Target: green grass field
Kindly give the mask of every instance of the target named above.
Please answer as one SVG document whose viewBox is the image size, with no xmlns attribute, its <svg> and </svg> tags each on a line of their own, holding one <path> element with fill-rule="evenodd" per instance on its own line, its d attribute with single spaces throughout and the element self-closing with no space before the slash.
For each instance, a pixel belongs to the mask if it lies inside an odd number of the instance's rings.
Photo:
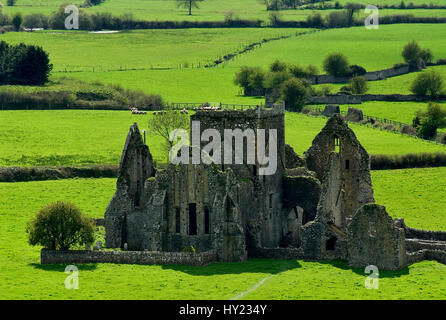
<svg viewBox="0 0 446 320">
<path fill-rule="evenodd" d="M 232 11 L 236 15 L 244 19 L 259 19 L 267 21 L 270 12 L 266 11 L 266 7 L 260 0 L 207 0 L 200 4 L 200 9 L 193 9 L 193 15 L 189 16 L 186 10 L 176 6 L 175 0 L 107 0 L 100 5 L 87 8 L 86 11 L 91 12 L 109 12 L 115 15 L 120 15 L 128 13 L 132 13 L 135 18 L 145 20 L 170 20 L 179 21 L 183 20 L 194 21 L 222 21 L 227 11 Z M 53 0 L 18 0 L 14 7 L 4 6 L 4 12 L 11 14 L 18 12 L 25 14 L 38 13 L 49 14 L 55 11 L 65 1 Z M 388 10 L 382 9 L 381 15 L 396 14 L 413 14 L 417 16 L 440 16 L 444 15 L 444 10 L 419 9 L 409 10 Z M 280 10 L 283 20 L 304 20 L 312 10 Z M 406 5 L 412 2 L 417 5 L 426 3 L 443 4 L 442 0 L 413 0 L 406 1 Z M 373 3 L 378 6 L 382 4 L 400 4 L 400 0 L 378 0 Z M 339 3 L 344 4 L 348 2 L 361 3 L 365 1 L 340 0 Z M 69 3 L 79 5 L 85 1 L 77 0 Z M 321 13 L 325 14 L 330 10 L 325 10 Z M 334 4 L 335 0 L 330 2 Z"/>
<path fill-rule="evenodd" d="M 246 104 L 259 104 L 263 99 L 259 97 L 244 97 L 238 87 L 233 84 L 234 75 L 243 65 L 256 65 L 266 68 L 277 58 L 289 63 L 302 65 L 315 64 L 323 74 L 322 62 L 326 55 L 335 52 L 343 52 L 349 59 L 351 64 L 363 65 L 369 71 L 391 67 L 393 64 L 402 62 L 401 51 L 405 44 L 413 39 L 418 41 L 422 47 L 431 48 L 436 59 L 446 57 L 446 29 L 437 24 L 409 24 L 401 25 L 381 26 L 379 30 L 368 30 L 364 28 L 332 29 L 271 42 L 262 45 L 262 47 L 241 55 L 217 68 L 197 68 L 230 52 L 236 51 L 245 45 L 259 40 L 303 31 L 300 29 L 211 29 L 161 30 L 143 30 L 112 34 L 93 34 L 85 32 L 55 32 L 49 31 L 29 33 L 8 33 L 3 36 L 6 41 L 13 43 L 24 42 L 42 45 L 48 52 L 54 67 L 53 78 L 67 76 L 88 81 L 100 81 L 106 83 L 117 83 L 129 88 L 142 90 L 148 93 L 158 93 L 171 102 L 216 102 Z M 370 82 L 370 93 L 408 93 L 408 88 L 416 73 L 380 81 Z M 183 69 L 163 70 L 150 70 L 159 67 L 181 68 Z M 432 67 L 445 75 L 446 67 Z M 85 71 L 69 73 L 60 72 L 65 71 Z M 123 69 L 128 71 L 106 71 Z M 340 86 L 332 85 L 335 90 Z M 434 35 L 427 38 L 426 34 Z"/>
<path fill-rule="evenodd" d="M 416 40 L 420 46 L 431 49 L 436 59 L 446 57 L 446 28 L 442 28 L 441 25 L 427 24 L 400 24 L 396 25 L 381 25 L 378 30 L 368 30 L 363 27 L 336 29 L 331 29 L 294 38 L 284 40 L 279 43 L 266 43 L 261 50 L 257 50 L 236 60 L 231 66 L 253 65 L 266 67 L 271 63 L 272 58 L 304 66 L 314 64 L 322 74 L 322 62 L 329 53 L 341 52 L 349 58 L 350 64 L 359 64 L 371 71 L 392 67 L 394 64 L 404 62 L 401 54 L 403 47 L 411 40 Z M 428 33 L 431 37 L 425 37 Z"/>
<path fill-rule="evenodd" d="M 369 101 L 361 104 L 353 105 L 340 105 L 341 112 L 348 111 L 348 108 L 354 108 L 361 109 L 364 115 L 372 116 L 380 118 L 383 118 L 408 124 L 411 124 L 416 112 L 419 110 L 427 110 L 427 102 L 391 102 L 373 101 Z M 317 108 L 323 110 L 326 105 L 319 105 L 315 106 L 309 106 L 309 108 Z M 439 129 L 441 131 L 445 129 Z"/>
<path fill-rule="evenodd" d="M 132 122 L 138 122 L 141 129 L 147 128 L 147 118 L 154 115 L 140 116 L 131 115 L 130 111 L 88 111 L 70 110 L 60 111 L 48 110 L 46 111 L 1 111 L 0 116 L 0 135 L 2 139 L 2 147 L 0 151 L 0 166 L 61 165 L 114 164 L 118 164 L 127 133 Z M 370 154 L 403 154 L 413 152 L 446 152 L 446 147 L 409 137 L 354 124 L 350 124 L 360 140 Z M 327 118 L 319 117 L 312 117 L 294 113 L 286 113 L 286 140 L 300 155 L 309 148 L 313 139 L 325 124 Z M 165 163 L 166 159 L 162 147 L 162 140 L 158 137 L 148 136 L 148 143 L 155 160 Z"/>
<path fill-rule="evenodd" d="M 397 272 L 380 271 L 380 290 L 368 290 L 364 288 L 365 276 L 362 269 L 351 269 L 343 262 L 314 262 L 253 259 L 245 263 L 217 263 L 205 267 L 121 265 L 101 264 L 79 265 L 79 290 L 66 290 L 63 283 L 66 277 L 64 265 L 40 265 L 39 247 L 29 247 L 26 241 L 25 227 L 28 220 L 45 204 L 59 200 L 68 200 L 74 202 L 90 217 L 101 217 L 115 190 L 116 179 L 72 179 L 66 180 L 19 183 L 0 183 L 0 281 L 2 285 L 0 299 L 228 299 L 242 294 L 261 280 L 272 275 L 264 284 L 250 294 L 242 295 L 242 299 L 443 299 L 446 292 L 445 266 L 435 262 L 424 261 Z M 438 191 L 446 187 L 444 179 L 446 168 L 372 171 L 376 202 L 385 205 L 393 217 L 403 217 L 410 227 L 446 230 L 445 213 L 446 200 Z"/>
<path fill-rule="evenodd" d="M 401 94 L 413 94 L 410 89 L 412 83 L 420 73 L 426 72 L 432 70 L 436 71 L 444 77 L 446 74 L 446 68 L 445 64 L 440 66 L 434 66 L 426 68 L 425 70 L 395 77 L 388 78 L 384 80 L 373 81 L 369 81 L 368 84 L 369 89 L 366 93 L 375 94 L 392 94 L 396 93 Z M 340 88 L 346 84 L 328 84 L 332 89 L 333 93 L 339 92 Z M 316 89 L 323 85 L 315 85 Z"/>
<path fill-rule="evenodd" d="M 12 32 L 2 35 L 2 40 L 12 44 L 20 43 L 35 44 L 41 46 L 49 53 L 51 61 L 54 65 L 54 71 L 87 71 L 92 72 L 94 67 L 96 71 L 136 69 L 167 68 L 174 68 L 187 66 L 191 67 L 203 66 L 227 54 L 238 50 L 246 45 L 263 39 L 273 38 L 284 35 L 294 35 L 300 32 L 308 32 L 312 29 L 291 29 L 255 28 L 241 29 L 219 28 L 214 29 L 146 30 L 134 30 L 108 34 L 82 31 L 41 31 L 16 33 Z"/>
</svg>

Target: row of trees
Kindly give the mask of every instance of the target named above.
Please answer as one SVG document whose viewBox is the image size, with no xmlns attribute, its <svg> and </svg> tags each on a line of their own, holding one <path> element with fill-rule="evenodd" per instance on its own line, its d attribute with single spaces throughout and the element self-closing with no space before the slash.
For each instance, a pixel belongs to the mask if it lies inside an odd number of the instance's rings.
<svg viewBox="0 0 446 320">
<path fill-rule="evenodd" d="M 48 55 L 40 46 L 28 45 L 22 43 L 17 45 L 8 45 L 5 41 L 0 41 L 0 84 L 37 85 L 42 85 L 46 83 L 53 66 L 50 63 Z"/>
</svg>

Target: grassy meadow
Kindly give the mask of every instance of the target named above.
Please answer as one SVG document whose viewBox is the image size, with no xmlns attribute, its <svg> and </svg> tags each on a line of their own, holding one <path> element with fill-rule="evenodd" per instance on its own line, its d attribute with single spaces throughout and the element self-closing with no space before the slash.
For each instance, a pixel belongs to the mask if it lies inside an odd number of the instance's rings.
<svg viewBox="0 0 446 320">
<path fill-rule="evenodd" d="M 242 299 L 443 299 L 446 292 L 445 266 L 435 262 L 425 261 L 396 272 L 380 271 L 380 290 L 368 290 L 364 288 L 365 275 L 362 269 L 350 269 L 345 262 L 319 262 L 252 259 L 245 263 L 216 263 L 205 267 L 90 264 L 79 266 L 79 290 L 66 290 L 63 283 L 66 277 L 64 265 L 40 265 L 39 247 L 32 247 L 27 244 L 25 230 L 27 221 L 45 204 L 59 200 L 71 201 L 78 205 L 84 213 L 91 217 L 102 217 L 106 207 L 115 190 L 116 179 L 72 179 L 67 180 L 15 183 L 0 183 L 0 280 L 2 284 L 0 299 L 229 299 L 242 294 Z M 446 188 L 444 178 L 446 168 L 372 171 L 376 202 L 385 205 L 393 217 L 403 217 L 408 225 L 417 228 L 428 228 L 436 230 L 446 230 L 443 210 L 446 205 L 446 200 L 437 191 Z M 244 296 L 244 292 L 266 277 L 271 277 L 256 290 Z"/>
<path fill-rule="evenodd" d="M 402 48 L 411 40 L 417 40 L 422 47 L 430 48 L 434 54 L 435 59 L 446 58 L 446 29 L 437 24 L 399 24 L 380 26 L 380 30 L 368 30 L 362 27 L 343 29 L 332 29 L 296 36 L 296 33 L 312 31 L 307 29 L 195 29 L 171 30 L 141 30 L 110 34 L 96 34 L 80 31 L 47 31 L 28 33 L 19 33 L 11 32 L 2 36 L 8 42 L 38 44 L 48 51 L 54 67 L 53 79 L 60 77 L 70 77 L 92 82 L 99 81 L 106 83 L 120 84 L 127 88 L 142 90 L 147 93 L 159 93 L 169 102 L 216 102 L 246 104 L 259 104 L 263 97 L 244 97 L 241 89 L 233 84 L 234 75 L 243 65 L 260 66 L 266 69 L 276 58 L 286 62 L 305 66 L 313 63 L 323 74 L 322 65 L 323 60 L 329 53 L 342 52 L 349 58 L 350 63 L 362 65 L 369 71 L 387 68 L 403 61 L 401 54 Z M 369 82 L 370 93 L 408 93 L 410 84 L 417 74 L 412 74 L 396 77 L 381 81 Z M 252 51 L 238 56 L 216 68 L 203 68 L 204 65 L 232 52 L 236 52 L 247 45 L 265 38 L 274 38 L 282 35 L 294 35 L 290 38 L 266 43 Z M 446 75 L 445 65 L 432 68 Z M 331 85 L 336 92 L 340 85 Z M 431 33 L 434 37 L 425 37 Z"/>
<path fill-rule="evenodd" d="M 87 90 L 90 86 L 66 78 L 78 79 L 91 83 L 118 84 L 125 88 L 141 90 L 149 94 L 161 94 L 167 102 L 261 104 L 264 97 L 244 97 L 240 88 L 233 84 L 234 74 L 243 66 L 259 66 L 265 69 L 276 59 L 303 66 L 314 65 L 322 72 L 323 59 L 330 53 L 343 52 L 349 59 L 350 64 L 358 64 L 370 71 L 391 67 L 403 61 L 401 50 L 411 40 L 416 40 L 421 47 L 431 49 L 436 59 L 446 59 L 446 28 L 441 24 L 381 24 L 378 30 L 368 30 L 362 27 L 321 30 L 283 28 L 134 30 L 108 34 L 79 31 L 55 30 L 28 32 L 10 32 L 0 35 L 1 39 L 13 44 L 24 42 L 41 46 L 47 51 L 54 66 L 49 83 L 43 86 L 6 86 L 18 91 L 66 91 Z M 65 290 L 65 265 L 40 265 L 40 248 L 28 246 L 25 232 L 26 224 L 43 205 L 59 200 L 73 201 L 89 217 L 103 217 L 105 209 L 115 191 L 116 179 L 69 179 L 64 180 L 17 183 L 0 183 L 0 299 L 227 299 L 238 297 L 245 299 L 444 299 L 446 292 L 446 266 L 433 261 L 424 261 L 398 271 L 380 271 L 380 290 L 366 290 L 364 270 L 351 268 L 341 261 L 319 262 L 252 259 L 245 263 L 216 263 L 204 267 L 95 264 L 80 265 L 80 290 Z M 137 121 L 141 130 L 147 128 L 147 120 L 154 115 L 131 115 L 130 111 L 70 110 L 34 110 L 6 111 L 0 110 L 0 166 L 32 166 L 118 164 L 130 125 Z M 445 211 L 446 167 L 437 168 L 371 171 L 376 202 L 385 206 L 393 218 L 402 217 L 410 227 L 446 231 Z M 136 19 L 155 20 L 221 21 L 229 10 L 239 18 L 268 20 L 270 14 L 260 0 L 206 0 L 188 17 L 186 10 L 177 7 L 174 0 L 106 0 L 100 5 L 85 9 L 89 12 L 109 12 L 116 16 L 131 12 Z M 426 152 L 446 152 L 446 146 L 432 143 L 415 138 L 350 123 L 350 126 L 369 153 L 392 155 Z M 300 154 L 307 150 L 328 119 L 286 112 L 286 141 Z M 425 103 L 367 102 L 353 107 L 362 109 L 364 114 L 410 123 L 416 110 L 427 108 Z M 18 0 L 14 7 L 5 6 L 5 0 L 1 0 L 4 13 L 53 13 L 63 2 L 59 0 Z M 369 93 L 391 94 L 408 94 L 410 84 L 417 75 L 413 73 L 381 81 L 369 82 Z M 207 69 L 203 66 L 227 54 L 236 52 L 253 42 L 287 35 L 291 38 L 266 43 L 217 67 Z M 397 14 L 444 17 L 446 10 L 423 9 L 405 10 L 380 10 L 380 15 Z M 161 137 L 148 135 L 147 141 L 156 162 L 162 163 L 167 160 Z M 304 20 L 313 10 L 282 10 L 280 14 L 283 20 Z M 444 0 L 409 0 L 417 5 L 425 3 L 444 4 Z M 402 0 L 377 0 L 374 4 L 399 4 Z M 446 66 L 428 67 L 446 76 Z M 247 291 L 264 279 L 263 285 L 251 292 Z M 361 1 L 339 0 L 341 4 Z M 71 3 L 79 6 L 84 0 L 77 0 Z M 336 92 L 341 85 L 330 85 Z M 324 16 L 332 10 L 318 11 Z"/>
<path fill-rule="evenodd" d="M 270 12 L 266 11 L 266 7 L 262 1 L 256 0 L 207 0 L 201 3 L 199 9 L 193 9 L 192 16 L 189 16 L 186 9 L 177 7 L 175 0 L 107 0 L 103 4 L 84 9 L 88 12 L 108 12 L 117 16 L 130 13 L 137 19 L 145 20 L 202 21 L 221 21 L 228 12 L 232 12 L 237 16 L 244 19 L 259 19 L 267 22 Z M 4 12 L 11 14 L 18 12 L 25 14 L 37 13 L 50 14 L 54 12 L 65 1 L 53 0 L 18 0 L 15 6 L 12 7 L 4 6 Z M 416 16 L 444 16 L 444 10 L 426 9 L 413 9 L 409 10 L 393 9 L 382 9 L 380 15 L 399 14 L 412 14 Z M 283 20 L 305 20 L 312 10 L 299 10 L 280 10 L 279 12 Z M 406 2 L 406 6 L 411 2 L 417 5 L 432 3 L 438 5 L 445 4 L 442 0 L 411 0 Z M 385 4 L 389 5 L 394 4 L 400 5 L 401 0 L 377 0 L 373 3 L 378 6 Z M 340 0 L 341 5 L 349 2 L 360 3 L 364 3 L 364 1 L 354 0 Z M 81 5 L 84 1 L 76 0 L 69 3 L 76 5 Z M 332 10 L 325 10 L 320 12 L 324 15 Z M 333 5 L 336 1 L 330 1 Z M 0 1 L 5 4 L 6 0 Z"/>
<path fill-rule="evenodd" d="M 127 133 L 131 124 L 137 121 L 141 130 L 147 128 L 147 121 L 151 114 L 145 116 L 131 115 L 130 111 L 109 111 L 48 110 L 44 111 L 1 111 L 0 116 L 0 135 L 2 139 L 2 147 L 0 151 L 0 166 L 82 165 L 91 164 L 118 164 Z M 365 148 L 372 154 L 404 154 L 412 152 L 446 152 L 446 146 L 435 144 L 414 138 L 362 126 L 355 124 L 350 124 Z M 309 148 L 313 139 L 325 124 L 327 118 L 321 117 L 313 117 L 295 113 L 286 113 L 286 140 L 300 155 Z M 148 135 L 147 141 L 155 160 L 159 162 L 166 162 L 167 155 L 163 150 L 163 140 L 156 136 Z"/>
</svg>

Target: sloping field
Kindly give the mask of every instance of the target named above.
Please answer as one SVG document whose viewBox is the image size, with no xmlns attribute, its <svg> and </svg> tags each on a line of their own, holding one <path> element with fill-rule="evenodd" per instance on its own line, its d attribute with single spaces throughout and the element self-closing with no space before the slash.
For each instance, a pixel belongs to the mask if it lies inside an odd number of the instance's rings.
<svg viewBox="0 0 446 320">
<path fill-rule="evenodd" d="M 394 64 L 404 62 L 401 53 L 403 48 L 409 41 L 414 40 L 422 47 L 431 49 L 436 59 L 446 57 L 446 29 L 440 24 L 399 24 L 397 25 L 381 25 L 378 30 L 368 30 L 364 27 L 359 27 L 339 29 L 332 29 L 274 43 L 265 44 L 262 48 L 242 57 L 234 62 L 231 66 L 255 65 L 267 67 L 275 59 L 304 66 L 310 64 L 316 65 L 322 74 L 322 62 L 329 53 L 341 52 L 349 58 L 350 64 L 358 64 L 371 71 L 392 67 Z"/>
<path fill-rule="evenodd" d="M 117 33 L 92 33 L 85 31 L 64 30 L 60 31 L 36 31 L 31 33 L 23 32 L 10 32 L 2 35 L 2 40 L 15 44 L 22 42 L 41 46 L 48 52 L 55 71 L 82 71 L 97 72 L 111 70 L 166 68 L 189 68 L 203 66 L 225 55 L 239 50 L 245 46 L 261 40 L 311 31 L 310 29 L 298 29 L 250 28 L 244 29 L 221 28 L 217 29 L 185 29 L 163 30 L 140 30 L 124 31 Z"/>
</svg>

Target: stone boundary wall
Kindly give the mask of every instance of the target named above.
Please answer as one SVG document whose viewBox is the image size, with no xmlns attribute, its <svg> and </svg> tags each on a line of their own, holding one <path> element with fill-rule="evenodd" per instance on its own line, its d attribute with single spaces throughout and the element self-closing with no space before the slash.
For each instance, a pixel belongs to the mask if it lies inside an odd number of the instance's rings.
<svg viewBox="0 0 446 320">
<path fill-rule="evenodd" d="M 406 261 L 407 265 L 409 265 L 426 260 L 431 260 L 436 261 L 443 264 L 446 264 L 446 252 L 439 250 L 433 250 L 425 249 L 411 253 L 406 254 Z"/>
<path fill-rule="evenodd" d="M 361 104 L 362 100 L 360 95 L 343 95 L 339 95 L 317 96 L 311 96 L 307 98 L 307 104 L 309 105 L 316 104 L 314 105 L 321 104 Z"/>
<path fill-rule="evenodd" d="M 176 264 L 198 266 L 203 266 L 217 261 L 217 254 L 215 250 L 212 250 L 200 253 L 168 252 L 133 251 L 103 251 L 75 250 L 61 251 L 55 250 L 41 249 L 41 264 L 78 264 L 101 263 L 132 264 L 152 265 L 155 264 L 159 265 Z"/>
<path fill-rule="evenodd" d="M 446 253 L 446 242 L 438 241 L 421 240 L 417 239 L 406 239 L 405 242 L 407 252 L 413 252 L 420 251 L 425 249 L 430 250 L 438 250 L 445 251 Z"/>
<path fill-rule="evenodd" d="M 423 230 L 411 228 L 406 225 L 403 220 L 401 223 L 401 227 L 405 230 L 405 232 L 406 239 L 431 240 L 432 241 L 446 241 L 446 232 L 441 231 L 437 231 Z"/>
<path fill-rule="evenodd" d="M 250 258 L 256 258 L 277 259 L 287 260 L 300 259 L 304 259 L 304 257 L 301 249 L 295 248 L 257 248 L 253 249 L 250 249 L 248 254 Z"/>
<path fill-rule="evenodd" d="M 368 81 L 374 81 L 381 80 L 410 73 L 410 69 L 409 66 L 405 66 L 397 68 L 390 68 L 371 72 L 367 72 L 367 73 L 363 75 Z M 327 84 L 348 83 L 352 77 L 338 77 L 330 75 L 318 75 L 311 78 L 310 77 L 310 81 L 314 84 Z"/>
<path fill-rule="evenodd" d="M 352 95 L 337 94 L 332 95 L 324 96 L 311 96 L 307 98 L 307 104 L 311 105 L 312 104 L 360 104 L 366 101 L 377 101 L 400 102 L 426 102 L 432 100 L 428 97 L 421 97 L 413 95 L 389 94 L 390 95 L 376 94 Z M 437 100 L 446 100 L 446 96 L 440 96 Z M 266 105 L 270 103 L 266 98 Z"/>
</svg>

